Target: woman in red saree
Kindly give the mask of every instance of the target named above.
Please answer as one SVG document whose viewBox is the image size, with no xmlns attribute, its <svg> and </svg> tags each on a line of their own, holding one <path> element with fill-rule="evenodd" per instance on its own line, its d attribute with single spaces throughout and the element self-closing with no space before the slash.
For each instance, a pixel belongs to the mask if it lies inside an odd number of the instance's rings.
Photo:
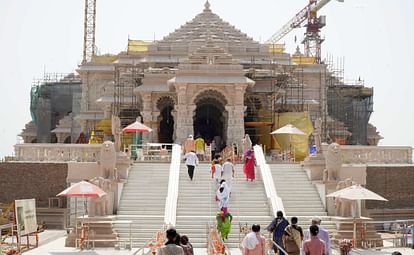
<svg viewBox="0 0 414 255">
<path fill-rule="evenodd" d="M 246 177 L 246 181 L 251 180 L 252 182 L 255 178 L 255 159 L 253 150 L 249 149 L 250 150 L 247 150 L 244 156 L 244 162 L 243 171 Z"/>
</svg>

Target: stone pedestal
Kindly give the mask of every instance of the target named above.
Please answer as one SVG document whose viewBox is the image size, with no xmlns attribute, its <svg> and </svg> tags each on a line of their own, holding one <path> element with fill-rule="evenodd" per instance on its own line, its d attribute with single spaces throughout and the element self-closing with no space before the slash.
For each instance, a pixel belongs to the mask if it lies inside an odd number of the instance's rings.
<svg viewBox="0 0 414 255">
<path fill-rule="evenodd" d="M 370 246 L 381 247 L 383 246 L 383 242 L 380 235 L 376 232 L 374 224 L 369 222 L 373 220 L 372 218 L 362 217 L 357 218 L 347 217 L 332 217 L 331 219 L 336 223 L 337 227 L 337 231 L 334 235 L 334 240 L 340 240 L 344 239 L 353 240 L 354 236 L 354 227 L 356 233 L 355 237 L 356 237 L 355 243 L 356 247 L 366 247 Z"/>
<path fill-rule="evenodd" d="M 336 216 L 335 205 L 335 198 L 331 197 L 327 197 L 325 196 L 336 191 L 337 182 L 335 181 L 325 181 L 323 183 L 325 187 L 325 193 L 324 198 L 326 202 L 325 205 L 326 205 L 326 209 L 328 213 L 328 215 Z"/>
<path fill-rule="evenodd" d="M 304 169 L 307 173 L 308 177 L 311 181 L 316 181 L 323 180 L 323 172 L 325 168 L 325 159 L 323 155 L 319 153 L 318 154 L 309 156 L 304 159 L 303 163 Z"/>
<path fill-rule="evenodd" d="M 86 217 L 79 217 L 77 220 L 77 227 L 69 233 L 65 241 L 65 247 L 76 247 L 76 240 L 79 246 L 79 239 L 81 238 L 82 228 L 84 235 L 85 239 L 85 243 L 88 242 L 89 247 L 114 247 L 118 241 L 118 237 L 117 233 L 113 229 L 113 221 L 116 220 L 116 216 L 112 216 L 92 217 L 84 216 Z"/>
<path fill-rule="evenodd" d="M 132 162 L 127 153 L 123 152 L 117 152 L 117 156 L 116 165 L 118 175 L 118 179 L 127 179 L 128 177 L 128 170 Z"/>
</svg>

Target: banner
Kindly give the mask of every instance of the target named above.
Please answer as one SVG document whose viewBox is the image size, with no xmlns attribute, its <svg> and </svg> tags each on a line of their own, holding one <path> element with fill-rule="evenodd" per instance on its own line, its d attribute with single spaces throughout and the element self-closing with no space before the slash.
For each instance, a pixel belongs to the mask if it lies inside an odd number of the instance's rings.
<svg viewBox="0 0 414 255">
<path fill-rule="evenodd" d="M 37 223 L 36 214 L 36 206 L 35 199 L 26 199 L 22 200 L 15 200 L 15 215 L 16 223 L 18 224 L 20 232 L 19 235 L 24 235 L 36 232 L 38 227 Z"/>
</svg>

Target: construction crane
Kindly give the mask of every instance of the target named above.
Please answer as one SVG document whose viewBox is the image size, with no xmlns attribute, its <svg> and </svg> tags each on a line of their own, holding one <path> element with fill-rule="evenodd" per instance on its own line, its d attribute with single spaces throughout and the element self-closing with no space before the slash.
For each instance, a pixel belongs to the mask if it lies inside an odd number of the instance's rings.
<svg viewBox="0 0 414 255">
<path fill-rule="evenodd" d="M 95 41 L 96 19 L 96 0 L 85 0 L 84 15 L 84 34 L 83 53 L 83 57 L 82 64 L 84 64 L 90 61 L 95 53 Z"/>
<path fill-rule="evenodd" d="M 326 25 L 326 16 L 317 16 L 317 12 L 332 0 L 309 0 L 309 4 L 300 11 L 291 19 L 278 31 L 269 39 L 265 42 L 268 44 L 275 44 L 294 29 L 300 27 L 307 20 L 305 36 L 304 40 L 302 42 L 304 45 L 304 52 L 305 56 L 310 57 L 314 57 L 317 63 L 320 63 L 321 57 L 321 45 L 324 39 L 321 38 L 320 33 L 320 29 Z M 339 2 L 343 2 L 345 0 L 336 0 Z"/>
</svg>

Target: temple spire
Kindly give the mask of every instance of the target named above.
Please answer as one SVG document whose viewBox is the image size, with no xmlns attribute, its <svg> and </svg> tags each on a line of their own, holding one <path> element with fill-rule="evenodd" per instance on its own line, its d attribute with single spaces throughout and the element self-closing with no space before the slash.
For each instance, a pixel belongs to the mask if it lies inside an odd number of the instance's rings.
<svg viewBox="0 0 414 255">
<path fill-rule="evenodd" d="M 210 6 L 211 6 L 208 0 L 207 0 L 204 6 L 205 6 L 204 12 L 210 12 L 211 11 Z"/>
</svg>

